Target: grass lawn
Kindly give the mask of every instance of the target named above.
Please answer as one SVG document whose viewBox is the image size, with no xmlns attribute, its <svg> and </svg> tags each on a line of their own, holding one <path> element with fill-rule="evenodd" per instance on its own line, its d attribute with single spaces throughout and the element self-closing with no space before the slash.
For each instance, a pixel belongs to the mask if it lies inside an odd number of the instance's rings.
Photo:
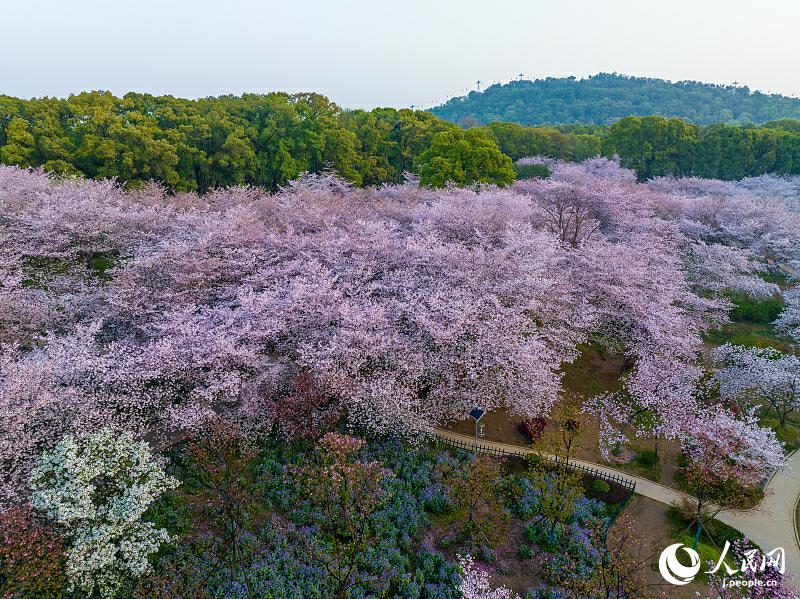
<svg viewBox="0 0 800 599">
<path fill-rule="evenodd" d="M 774 414 L 770 414 L 759 419 L 759 423 L 763 426 L 768 427 L 775 431 L 777 437 L 785 446 L 787 452 L 791 452 L 800 447 L 800 414 L 790 414 L 787 418 L 785 427 L 780 427 L 779 420 Z"/>
<path fill-rule="evenodd" d="M 609 354 L 600 344 L 594 343 L 580 345 L 581 354 L 574 362 L 563 367 L 563 383 L 565 391 L 571 392 L 581 397 L 586 398 L 608 392 L 618 391 L 621 387 L 622 382 L 620 378 L 622 362 L 622 356 Z"/>
<path fill-rule="evenodd" d="M 655 457 L 654 451 L 632 443 L 625 445 L 628 449 L 636 454 L 629 462 L 614 462 L 610 464 L 616 468 L 656 482 L 660 482 L 660 460 Z"/>
<path fill-rule="evenodd" d="M 792 279 L 784 273 L 780 271 L 775 272 L 766 272 L 759 275 L 764 281 L 774 283 L 783 289 L 790 287 L 793 283 Z"/>
<path fill-rule="evenodd" d="M 704 339 L 707 343 L 713 346 L 718 346 L 728 343 L 749 347 L 771 347 L 790 354 L 793 349 L 791 345 L 777 336 L 772 325 L 747 322 L 731 322 L 705 334 Z"/>
</svg>

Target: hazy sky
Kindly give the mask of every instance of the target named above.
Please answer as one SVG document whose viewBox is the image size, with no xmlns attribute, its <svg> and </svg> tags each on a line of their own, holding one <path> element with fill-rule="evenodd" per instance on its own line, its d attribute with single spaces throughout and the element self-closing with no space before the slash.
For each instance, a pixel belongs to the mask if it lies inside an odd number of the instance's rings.
<svg viewBox="0 0 800 599">
<path fill-rule="evenodd" d="M 800 0 L 549 0 L 485 0 L 293 0 L 285 2 L 270 0 L 0 0 L 0 93 L 18 96 L 66 95 L 88 89 L 109 89 L 118 94 L 131 90 L 188 97 L 277 90 L 322 92 L 344 107 L 431 105 L 475 87 L 475 82 L 507 81 L 521 73 L 528 78 L 612 72 L 723 83 L 737 81 L 758 89 L 800 96 Z"/>
</svg>

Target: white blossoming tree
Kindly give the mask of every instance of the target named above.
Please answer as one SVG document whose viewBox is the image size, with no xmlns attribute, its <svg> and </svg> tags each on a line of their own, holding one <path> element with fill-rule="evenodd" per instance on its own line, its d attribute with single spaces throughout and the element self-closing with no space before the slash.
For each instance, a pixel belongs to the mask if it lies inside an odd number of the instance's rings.
<svg viewBox="0 0 800 599">
<path fill-rule="evenodd" d="M 465 599 L 520 599 L 519 595 L 514 594 L 512 590 L 502 586 L 494 589 L 490 585 L 488 572 L 474 566 L 473 558 L 469 555 L 465 557 L 459 556 L 460 565 L 462 570 L 461 581 L 459 589 Z"/>
<path fill-rule="evenodd" d="M 721 368 L 713 377 L 720 384 L 720 392 L 723 398 L 748 401 L 754 404 L 761 404 L 775 411 L 781 427 L 785 427 L 788 416 L 800 410 L 800 358 L 791 354 L 785 354 L 771 348 L 749 348 L 727 344 L 715 349 L 714 356 Z"/>
<path fill-rule="evenodd" d="M 149 558 L 169 537 L 167 532 L 141 519 L 146 510 L 162 493 L 177 486 L 177 481 L 166 474 L 152 456 L 146 442 L 135 442 L 129 434 L 118 434 L 110 429 L 78 439 L 68 435 L 53 450 L 42 455 L 31 476 L 33 506 L 64 527 L 70 542 L 67 571 L 72 586 L 89 596 L 96 592 L 105 597 L 115 597 L 126 580 L 137 578 L 150 570 Z"/>
<path fill-rule="evenodd" d="M 774 324 L 778 332 L 792 338 L 796 343 L 800 343 L 800 287 L 795 287 L 784 293 L 785 307 Z"/>
</svg>

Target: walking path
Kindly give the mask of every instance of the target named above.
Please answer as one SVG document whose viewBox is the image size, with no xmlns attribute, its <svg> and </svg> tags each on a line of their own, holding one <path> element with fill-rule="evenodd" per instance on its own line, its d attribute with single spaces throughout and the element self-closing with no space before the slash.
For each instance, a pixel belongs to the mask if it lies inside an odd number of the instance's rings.
<svg viewBox="0 0 800 599">
<path fill-rule="evenodd" d="M 795 523 L 795 507 L 800 496 L 800 451 L 796 451 L 788 458 L 787 467 L 775 473 L 766 484 L 764 499 L 754 508 L 747 510 L 726 510 L 719 513 L 717 519 L 737 529 L 766 552 L 778 547 L 783 547 L 786 555 L 786 571 L 793 574 L 796 584 L 800 585 L 800 545 L 798 541 Z M 683 492 L 632 474 L 600 464 L 572 458 L 571 463 L 597 470 L 607 475 L 625 477 L 636 482 L 636 493 L 667 505 L 671 505 L 692 497 Z M 536 453 L 531 448 L 480 439 L 480 445 L 494 450 L 527 454 Z M 443 439 L 472 445 L 475 438 L 438 428 L 435 434 Z"/>
</svg>

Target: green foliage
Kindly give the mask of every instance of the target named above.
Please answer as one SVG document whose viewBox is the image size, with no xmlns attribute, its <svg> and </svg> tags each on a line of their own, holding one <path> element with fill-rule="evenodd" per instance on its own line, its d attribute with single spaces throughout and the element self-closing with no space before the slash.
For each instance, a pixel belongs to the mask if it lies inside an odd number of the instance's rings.
<svg viewBox="0 0 800 599">
<path fill-rule="evenodd" d="M 464 131 L 456 129 L 438 133 L 434 136 L 430 145 L 419 158 L 418 167 L 421 185 L 432 187 L 443 187 L 449 183 L 459 186 L 465 186 L 482 183 L 504 186 L 514 182 L 515 176 L 511 159 L 502 153 L 495 142 L 483 130 L 475 129 Z"/>
<path fill-rule="evenodd" d="M 575 162 L 598 155 L 619 155 L 623 164 L 636 170 L 640 179 L 666 174 L 735 179 L 765 173 L 800 174 L 800 120 L 779 117 L 800 117 L 800 100 L 746 93 L 740 89 L 682 82 L 676 86 L 664 82 L 600 75 L 589 80 L 555 79 L 495 86 L 428 112 L 387 108 L 345 111 L 320 94 L 250 94 L 193 100 L 136 93 L 119 98 L 108 92 L 86 92 L 66 98 L 19 99 L 0 95 L 0 163 L 30 167 L 39 166 L 59 177 L 116 178 L 131 188 L 153 179 L 176 191 L 200 191 L 232 185 L 254 185 L 274 190 L 305 172 L 332 170 L 355 186 L 402 182 L 405 172 L 420 173 L 425 185 L 492 183 L 505 186 L 515 179 L 510 160 L 538 154 Z M 453 117 L 496 96 L 501 104 L 518 93 L 529 94 L 529 87 L 547 89 L 529 100 L 516 99 L 507 111 L 498 105 L 475 117 Z M 694 112 L 673 95 L 689 94 L 707 114 Z M 574 123 L 560 126 L 523 126 L 544 123 Z M 744 125 L 752 121 L 771 121 L 760 127 Z M 726 101 L 743 107 L 719 109 Z M 454 121 L 472 127 L 465 132 Z M 554 92 L 559 99 L 554 102 L 547 97 Z M 518 170 L 519 179 L 531 175 Z M 727 123 L 700 126 L 691 123 Z"/>
<path fill-rule="evenodd" d="M 608 493 L 611 489 L 610 485 L 605 481 L 601 479 L 595 479 L 591 485 L 591 490 L 596 493 L 602 494 L 603 493 Z"/>
<path fill-rule="evenodd" d="M 568 161 L 580 161 L 599 154 L 609 157 L 618 156 L 623 166 L 635 170 L 641 181 L 657 176 L 697 176 L 727 180 L 734 180 L 766 173 L 787 174 L 800 174 L 800 131 L 792 128 L 762 127 L 725 125 L 697 126 L 676 118 L 669 119 L 658 116 L 626 117 L 607 127 L 582 128 L 576 127 L 528 127 L 502 122 L 489 124 L 486 128 L 497 142 L 501 150 L 515 160 L 523 157 L 541 155 Z"/>
<path fill-rule="evenodd" d="M 520 559 L 524 560 L 529 559 L 533 557 L 533 550 L 531 546 L 526 544 L 522 544 L 519 548 L 519 555 Z"/>
<path fill-rule="evenodd" d="M 787 453 L 791 453 L 800 446 L 800 414 L 792 413 L 787 416 L 784 426 L 781 426 L 780 419 L 774 415 L 774 411 L 759 418 L 759 424 L 772 429 L 775 433 L 778 440 L 784 444 Z"/>
<path fill-rule="evenodd" d="M 789 344 L 778 339 L 771 324 L 759 324 L 743 321 L 724 324 L 717 329 L 708 332 L 703 336 L 707 342 L 716 346 L 729 343 L 746 347 L 774 348 L 784 352 L 791 352 L 792 348 Z"/>
<path fill-rule="evenodd" d="M 744 539 L 744 535 L 736 529 L 713 518 L 705 523 L 698 542 L 697 550 L 700 555 L 700 563 L 717 562 L 720 556 L 720 550 L 728 540 L 731 544 L 735 541 Z M 670 536 L 675 542 L 680 542 L 689 547 L 693 546 L 697 529 L 696 524 L 692 525 L 693 519 L 676 507 L 670 507 L 667 511 L 667 519 L 670 525 Z M 697 580 L 707 580 L 705 569 L 701 569 Z"/>
<path fill-rule="evenodd" d="M 733 302 L 734 306 L 730 313 L 731 320 L 735 322 L 747 322 L 759 324 L 765 324 L 773 322 L 779 315 L 784 307 L 784 302 L 782 296 L 778 295 L 764 299 L 755 299 L 742 295 L 738 295 L 731 298 Z"/>
<path fill-rule="evenodd" d="M 763 127 L 768 128 L 781 130 L 785 131 L 796 132 L 800 132 L 800 119 L 781 119 L 769 122 L 764 124 Z"/>
<path fill-rule="evenodd" d="M 423 111 L 385 109 L 344 111 L 320 94 L 250 94 L 193 100 L 131 92 L 120 99 L 108 92 L 84 92 L 66 99 L 48 98 L 25 100 L 0 95 L 0 163 L 40 167 L 59 176 L 115 177 L 132 188 L 152 178 L 177 191 L 204 191 L 216 187 L 247 184 L 275 190 L 304 172 L 318 173 L 328 168 L 355 185 L 367 185 L 402 181 L 405 172 L 411 170 L 436 133 L 460 129 Z"/>
<path fill-rule="evenodd" d="M 640 180 L 645 180 L 655 176 L 661 176 L 674 173 L 685 173 L 691 170 L 691 150 L 698 134 L 698 128 L 677 119 L 668 120 L 661 117 L 627 117 L 610 127 L 608 134 L 603 142 L 603 153 L 607 156 L 619 155 L 623 165 L 636 171 Z"/>
<path fill-rule="evenodd" d="M 542 155 L 565 160 L 580 161 L 600 154 L 601 144 L 599 136 L 593 134 L 566 132 L 550 127 L 525 127 L 514 123 L 500 122 L 492 122 L 487 127 L 488 133 L 498 144 L 502 152 L 509 156 L 514 160 L 525 157 Z"/>
<path fill-rule="evenodd" d="M 494 121 L 505 121 L 527 125 L 582 123 L 592 125 L 605 125 L 627 116 L 662 115 L 666 117 L 678 117 L 697 124 L 727 123 L 736 125 L 772 121 L 775 128 L 789 128 L 784 119 L 800 119 L 800 99 L 751 91 L 746 87 L 708 84 L 691 81 L 673 83 L 663 80 L 602 73 L 585 79 L 572 77 L 514 81 L 490 86 L 483 93 L 471 92 L 468 96 L 454 98 L 430 111 L 437 116 L 455 123 L 467 119 L 474 124 L 487 124 Z"/>
<path fill-rule="evenodd" d="M 766 173 L 787 174 L 800 174 L 800 132 L 769 128 L 714 125 L 703 127 L 688 124 L 681 120 L 654 116 L 650 117 L 627 117 L 611 126 L 603 140 L 603 154 L 607 156 L 618 155 L 623 166 L 634 169 L 641 180 L 663 175 L 688 176 L 734 180 Z"/>
<path fill-rule="evenodd" d="M 545 164 L 515 164 L 513 166 L 517 179 L 547 178 L 550 174 L 550 171 Z"/>
<path fill-rule="evenodd" d="M 509 515 L 504 506 L 504 502 L 498 487 L 502 477 L 498 463 L 490 458 L 483 456 L 475 456 L 465 470 L 454 472 L 450 482 L 455 509 L 456 520 L 459 524 L 461 538 L 472 547 L 495 547 L 502 542 L 509 523 Z"/>
<path fill-rule="evenodd" d="M 446 499 L 449 490 L 443 485 L 445 474 L 464 465 L 445 454 L 428 449 L 406 446 L 397 441 L 375 441 L 371 444 L 341 435 L 329 436 L 315 446 L 306 440 L 289 443 L 276 437 L 262 438 L 256 443 L 225 434 L 225 430 L 202 436 L 184 450 L 172 451 L 170 470 L 181 478 L 180 503 L 189 507 L 189 526 L 175 531 L 174 550 L 164 554 L 152 576 L 143 581 L 134 597 L 306 597 L 310 598 L 379 596 L 384 597 L 457 598 L 458 565 L 421 546 L 421 540 L 432 524 L 425 506 L 437 497 Z M 185 510 L 164 499 L 154 509 L 154 518 L 169 528 L 168 521 L 183 518 Z M 246 506 L 253 517 L 239 518 L 237 506 Z M 239 522 L 234 530 L 225 522 Z"/>
<path fill-rule="evenodd" d="M 639 465 L 645 468 L 651 468 L 658 463 L 658 457 L 655 451 L 651 450 L 643 450 L 638 453 L 635 458 L 635 462 Z"/>
</svg>

